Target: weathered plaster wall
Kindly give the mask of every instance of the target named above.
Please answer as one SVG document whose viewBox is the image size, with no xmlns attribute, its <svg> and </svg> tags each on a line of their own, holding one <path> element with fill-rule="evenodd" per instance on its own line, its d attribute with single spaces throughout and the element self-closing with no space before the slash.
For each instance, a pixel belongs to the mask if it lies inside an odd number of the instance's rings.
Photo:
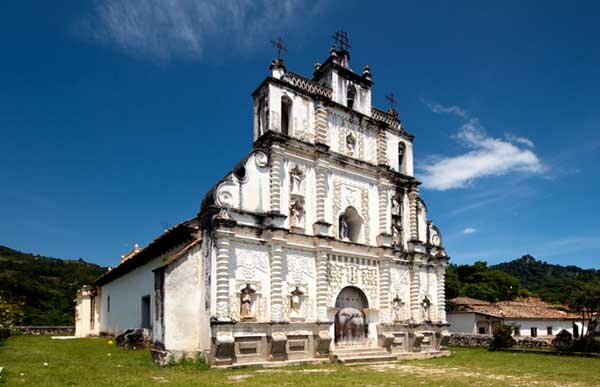
<svg viewBox="0 0 600 387">
<path fill-rule="evenodd" d="M 463 333 L 473 334 L 477 333 L 476 331 L 475 318 L 475 313 L 447 313 L 447 320 L 450 324 L 449 331 L 453 333 Z"/>
<path fill-rule="evenodd" d="M 164 294 L 164 326 L 165 330 L 164 339 L 165 346 L 171 350 L 192 351 L 210 349 L 210 336 L 209 317 L 204 308 L 206 300 L 206 289 L 203 280 L 202 266 L 203 250 L 197 245 L 167 268 L 165 273 Z"/>
<path fill-rule="evenodd" d="M 514 320 L 505 320 L 505 324 L 511 325 L 514 324 L 520 326 L 520 336 L 525 337 L 531 337 L 531 328 L 537 328 L 537 337 L 547 337 L 547 328 L 551 326 L 553 329 L 553 336 L 554 336 L 564 329 L 573 334 L 573 321 L 569 320 Z M 582 326 L 581 322 L 576 322 L 579 328 L 579 333 L 582 334 Z"/>
</svg>

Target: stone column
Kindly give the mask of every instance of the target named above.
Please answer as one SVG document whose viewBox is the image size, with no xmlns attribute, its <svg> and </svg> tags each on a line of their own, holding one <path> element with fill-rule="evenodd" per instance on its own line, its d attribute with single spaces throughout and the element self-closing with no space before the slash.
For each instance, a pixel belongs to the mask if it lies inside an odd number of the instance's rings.
<svg viewBox="0 0 600 387">
<path fill-rule="evenodd" d="M 379 305 L 381 320 L 384 323 L 391 323 L 390 308 L 389 290 L 390 288 L 390 261 L 391 257 L 382 257 L 379 268 Z"/>
<path fill-rule="evenodd" d="M 415 188 L 408 193 L 409 201 L 409 210 L 410 232 L 410 240 L 412 241 L 419 240 L 418 221 L 417 200 L 418 192 Z"/>
<path fill-rule="evenodd" d="M 328 171 L 326 167 L 319 164 L 316 168 L 316 221 L 313 226 L 313 231 L 315 235 L 325 236 L 329 236 L 329 231 L 331 224 L 326 221 L 325 205 L 327 194 L 327 179 Z"/>
<path fill-rule="evenodd" d="M 328 145 L 328 133 L 327 110 L 320 103 L 315 110 L 315 126 L 316 132 L 315 143 L 321 144 Z"/>
<path fill-rule="evenodd" d="M 379 193 L 379 234 L 388 234 L 390 233 L 387 226 L 388 224 L 388 218 L 389 218 L 387 209 L 389 200 L 388 199 L 388 191 L 384 186 L 380 184 L 378 189 Z"/>
<path fill-rule="evenodd" d="M 280 155 L 273 152 L 271 155 L 270 183 L 270 208 L 271 212 L 276 213 L 281 213 L 281 166 L 282 160 Z"/>
<path fill-rule="evenodd" d="M 225 230 L 218 230 L 215 234 L 217 250 L 216 265 L 216 316 L 219 321 L 230 321 L 230 311 L 229 306 L 230 302 L 229 295 L 230 290 L 229 285 L 230 275 L 229 271 L 230 253 L 230 239 L 233 233 Z"/>
<path fill-rule="evenodd" d="M 420 290 L 420 267 L 418 263 L 414 262 L 411 267 L 412 273 L 410 291 L 410 302 L 411 320 L 419 323 L 422 319 L 421 308 L 419 296 Z"/>
<path fill-rule="evenodd" d="M 323 322 L 328 322 L 327 311 L 328 285 L 327 276 L 328 254 L 330 249 L 322 248 L 317 250 L 316 261 L 316 281 L 317 297 L 316 297 L 318 321 Z"/>
<path fill-rule="evenodd" d="M 271 262 L 270 264 L 271 268 L 271 291 L 270 296 L 271 300 L 271 321 L 276 322 L 280 322 L 284 321 L 283 310 L 283 305 L 284 299 L 282 283 L 283 281 L 283 257 L 284 253 L 283 248 L 283 244 L 277 241 L 272 241 L 270 258 Z"/>
<path fill-rule="evenodd" d="M 446 322 L 445 299 L 445 279 L 446 263 L 439 263 L 436 274 L 437 276 L 437 318 L 440 322 L 444 323 Z"/>
<path fill-rule="evenodd" d="M 380 128 L 378 133 L 377 142 L 377 161 L 378 165 L 388 165 L 387 154 L 387 137 L 385 129 Z"/>
</svg>

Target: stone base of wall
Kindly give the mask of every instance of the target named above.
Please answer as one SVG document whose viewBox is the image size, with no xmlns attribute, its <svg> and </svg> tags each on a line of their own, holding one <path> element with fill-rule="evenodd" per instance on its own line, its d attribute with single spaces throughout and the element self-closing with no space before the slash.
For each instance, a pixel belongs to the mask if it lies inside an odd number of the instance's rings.
<svg viewBox="0 0 600 387">
<path fill-rule="evenodd" d="M 488 347 L 492 341 L 493 336 L 491 335 L 456 333 L 452 333 L 448 345 L 462 347 Z M 516 343 L 514 347 L 518 348 L 537 349 L 553 349 L 551 342 L 547 340 L 539 338 L 521 337 L 514 337 Z"/>
<path fill-rule="evenodd" d="M 24 335 L 57 335 L 70 336 L 75 334 L 75 326 L 19 326 L 14 328 L 19 332 Z"/>
<path fill-rule="evenodd" d="M 212 347 L 207 361 L 210 365 L 216 367 L 234 367 L 248 365 L 280 365 L 329 361 L 334 357 L 330 351 L 335 348 L 334 338 L 330 334 L 332 323 L 297 323 L 287 324 L 245 322 L 231 323 L 223 323 L 213 322 L 211 326 L 212 334 Z M 372 337 L 363 344 L 357 346 L 357 354 L 366 348 L 378 348 L 387 354 L 386 359 L 396 360 L 402 358 L 423 358 L 449 355 L 446 349 L 450 338 L 446 326 L 427 324 L 410 325 L 406 324 L 381 325 L 377 326 L 377 339 Z M 170 358 L 177 357 L 157 352 L 156 357 Z M 166 363 L 164 359 L 158 363 Z"/>
</svg>

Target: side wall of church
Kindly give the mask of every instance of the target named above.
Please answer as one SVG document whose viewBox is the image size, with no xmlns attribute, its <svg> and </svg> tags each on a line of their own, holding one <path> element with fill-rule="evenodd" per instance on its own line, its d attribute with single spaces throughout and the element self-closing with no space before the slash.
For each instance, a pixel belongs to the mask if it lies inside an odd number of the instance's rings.
<svg viewBox="0 0 600 387">
<path fill-rule="evenodd" d="M 175 248 L 126 274 L 119 277 L 106 284 L 101 287 L 101 301 L 102 309 L 100 315 L 100 332 L 111 334 L 117 334 L 126 329 L 142 327 L 142 297 L 150 296 L 150 324 L 152 325 L 154 321 L 153 317 L 155 304 L 154 285 L 154 275 L 153 270 L 163 263 L 163 257 L 173 254 L 184 246 L 179 246 Z"/>
<path fill-rule="evenodd" d="M 210 350 L 210 333 L 209 314 L 205 308 L 207 300 L 207 288 L 204 282 L 203 265 L 204 248 L 197 245 L 168 267 L 165 272 L 164 287 L 164 345 L 171 350 L 183 351 Z"/>
</svg>

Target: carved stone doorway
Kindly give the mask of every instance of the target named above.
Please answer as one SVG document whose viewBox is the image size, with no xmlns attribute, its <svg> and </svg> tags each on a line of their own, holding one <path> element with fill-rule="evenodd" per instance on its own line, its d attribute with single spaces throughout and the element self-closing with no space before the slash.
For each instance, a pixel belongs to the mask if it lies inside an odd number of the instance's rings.
<svg viewBox="0 0 600 387">
<path fill-rule="evenodd" d="M 358 288 L 352 286 L 348 286 L 341 290 L 336 300 L 335 306 L 338 310 L 335 317 L 335 343 L 338 345 L 363 345 L 367 343 L 368 324 L 366 320 L 366 316 L 364 310 L 368 308 L 368 300 L 364 293 Z"/>
</svg>

